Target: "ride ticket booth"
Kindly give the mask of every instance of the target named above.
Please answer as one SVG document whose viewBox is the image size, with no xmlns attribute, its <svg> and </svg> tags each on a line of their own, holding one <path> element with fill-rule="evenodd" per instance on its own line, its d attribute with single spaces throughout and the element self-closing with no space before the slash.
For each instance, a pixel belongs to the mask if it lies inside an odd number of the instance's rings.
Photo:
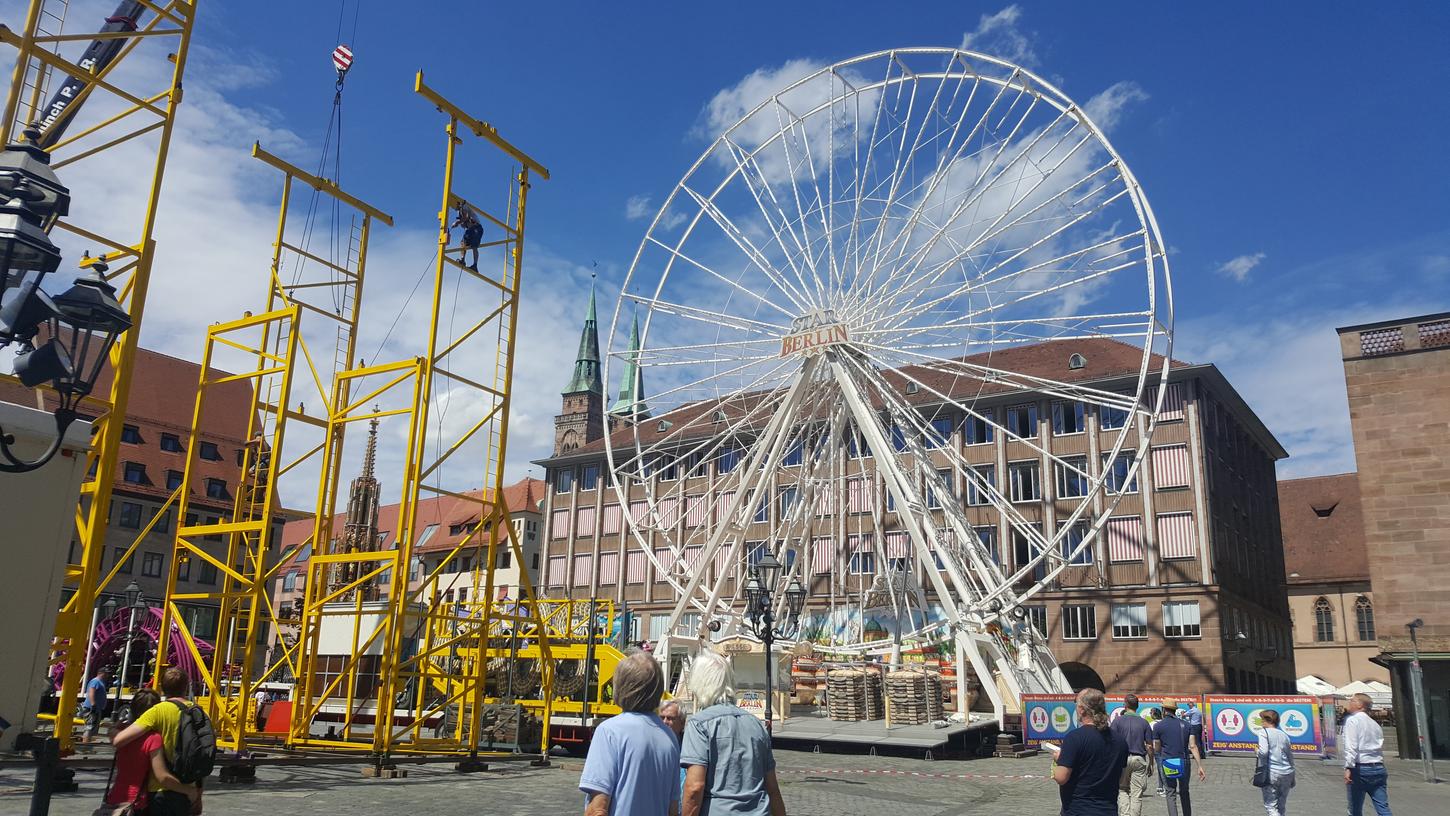
<svg viewBox="0 0 1450 816">
<path fill-rule="evenodd" d="M 761 719 L 765 718 L 766 672 L 766 657 L 763 644 L 743 638 L 735 638 L 717 643 L 717 648 L 731 659 L 735 674 L 736 700 L 737 706 L 750 712 Z M 791 653 L 787 650 L 773 650 L 771 661 L 774 665 L 774 673 L 771 679 L 772 719 L 779 722 L 789 715 L 791 679 L 790 675 Z"/>
</svg>

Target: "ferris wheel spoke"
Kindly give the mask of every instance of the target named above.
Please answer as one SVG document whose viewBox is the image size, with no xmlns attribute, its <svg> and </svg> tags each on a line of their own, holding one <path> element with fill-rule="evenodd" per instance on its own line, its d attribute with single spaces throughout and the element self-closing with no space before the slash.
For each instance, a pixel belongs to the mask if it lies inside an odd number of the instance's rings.
<svg viewBox="0 0 1450 816">
<path fill-rule="evenodd" d="M 724 326 L 741 331 L 767 335 L 770 339 L 777 340 L 782 336 L 791 332 L 789 326 L 762 321 L 737 315 L 727 315 L 719 311 L 687 306 L 655 297 L 651 297 L 625 292 L 620 297 L 645 307 L 648 311 L 666 314 L 718 328 Z"/>
<path fill-rule="evenodd" d="M 878 343 L 889 343 L 897 349 L 920 351 L 932 348 L 948 350 L 979 346 L 1011 346 L 1042 342 L 1047 340 L 1114 339 L 1140 339 L 1152 336 L 1156 319 L 1150 311 L 1077 315 L 1064 317 L 1022 318 L 1008 320 L 976 321 L 963 325 L 954 320 L 943 323 L 927 324 L 914 323 L 900 328 L 883 328 L 857 332 L 857 336 L 871 339 Z M 971 335 L 965 338 L 962 333 L 964 326 L 975 331 L 990 330 L 990 336 Z M 943 337 L 946 342 L 934 343 L 914 341 Z"/>
<path fill-rule="evenodd" d="M 741 178 L 749 191 L 798 283 L 803 287 L 807 285 L 804 274 L 792 258 L 793 251 L 798 252 L 809 264 L 809 252 L 792 226 L 765 174 L 754 155 L 727 137 L 722 137 L 739 169 Z M 799 305 L 812 301 L 803 289 L 791 284 L 782 276 L 779 285 L 794 295 L 793 301 Z M 782 235 L 782 230 L 790 236 L 796 250 L 788 248 Z M 770 200 L 769 208 L 761 196 L 762 190 Z M 779 218 L 778 223 L 771 213 L 772 207 Z"/>
<path fill-rule="evenodd" d="M 801 119 L 782 102 L 779 94 L 770 98 L 779 128 L 779 143 L 785 158 L 792 195 L 797 208 L 798 220 L 805 246 L 810 247 L 812 243 L 809 226 L 810 212 L 824 208 L 825 200 L 819 185 L 819 176 L 810 151 L 810 132 L 803 127 Z M 816 303 L 822 307 L 827 303 L 828 287 L 819 277 L 819 255 L 807 252 L 806 260 L 818 289 Z M 815 191 L 817 207 L 808 207 L 801 197 L 801 180 L 802 175 L 807 175 Z M 793 137 L 800 142 L 798 151 L 801 155 L 793 155 L 790 146 Z M 827 228 L 823 212 L 821 218 L 823 231 Z"/>
<path fill-rule="evenodd" d="M 682 185 L 682 190 L 694 200 L 710 219 L 772 284 L 795 302 L 790 290 L 776 275 L 777 270 L 753 243 L 713 202 L 691 188 Z M 700 263 L 682 255 L 678 250 L 665 246 L 666 250 L 688 262 L 738 287 L 739 286 Z M 790 311 L 756 293 L 753 297 L 788 316 L 793 316 Z M 657 245 L 664 246 L 651 236 L 650 240 Z M 804 308 L 803 304 L 796 303 L 797 307 Z"/>
</svg>

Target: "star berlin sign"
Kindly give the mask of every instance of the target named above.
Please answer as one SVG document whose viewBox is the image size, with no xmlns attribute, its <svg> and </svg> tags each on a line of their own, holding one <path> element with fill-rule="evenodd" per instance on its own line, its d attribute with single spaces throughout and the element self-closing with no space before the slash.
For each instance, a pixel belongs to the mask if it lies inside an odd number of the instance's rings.
<svg viewBox="0 0 1450 816">
<path fill-rule="evenodd" d="M 837 322 L 833 312 L 826 310 L 801 317 L 793 321 L 792 333 L 782 337 L 780 357 L 817 354 L 831 346 L 849 343 L 849 332 L 844 324 Z"/>
</svg>

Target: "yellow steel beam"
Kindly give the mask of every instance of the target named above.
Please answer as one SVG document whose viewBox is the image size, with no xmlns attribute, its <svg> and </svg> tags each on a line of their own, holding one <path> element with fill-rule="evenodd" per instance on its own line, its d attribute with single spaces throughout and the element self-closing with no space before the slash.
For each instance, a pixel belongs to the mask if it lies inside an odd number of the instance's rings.
<svg viewBox="0 0 1450 816">
<path fill-rule="evenodd" d="M 261 147 L 259 142 L 254 142 L 252 156 L 292 177 L 302 180 L 314 189 L 328 194 L 360 211 L 378 219 L 389 226 L 393 226 L 394 222 L 392 216 L 341 189 L 335 182 L 311 174 L 270 153 Z"/>
<path fill-rule="evenodd" d="M 432 102 L 443 112 L 467 127 L 477 136 L 489 141 L 526 167 L 536 171 L 545 181 L 550 178 L 548 170 L 521 150 L 500 136 L 495 127 L 472 117 L 430 87 L 425 84 L 423 71 L 418 71 L 415 81 L 415 92 Z"/>
</svg>

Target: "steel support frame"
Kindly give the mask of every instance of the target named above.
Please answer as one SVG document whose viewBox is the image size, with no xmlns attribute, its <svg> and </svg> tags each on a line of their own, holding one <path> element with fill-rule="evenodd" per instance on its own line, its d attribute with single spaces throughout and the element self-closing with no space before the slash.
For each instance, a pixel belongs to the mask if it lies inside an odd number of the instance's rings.
<svg viewBox="0 0 1450 816">
<path fill-rule="evenodd" d="M 153 164 L 135 173 L 136 187 L 146 190 L 146 206 L 136 237 L 109 236 L 104 228 L 61 218 L 52 226 L 99 246 L 102 258 L 112 267 L 105 276 L 119 291 L 120 299 L 133 321 L 133 328 L 120 336 L 110 352 L 112 379 L 109 394 L 87 401 L 96 415 L 89 464 L 96 476 L 82 486 L 76 521 L 81 564 L 68 566 L 64 581 L 76 589 L 55 619 L 56 660 L 65 664 L 54 728 L 63 755 L 74 751 L 73 724 L 89 648 L 89 626 L 97 597 L 111 576 L 103 576 L 106 524 L 135 357 L 156 248 L 152 235 L 181 91 L 196 11 L 196 0 L 147 3 L 154 15 L 134 32 L 116 32 L 105 37 L 127 40 L 117 57 L 101 71 L 94 71 L 57 55 L 59 44 L 77 39 L 76 35 L 46 35 L 39 30 L 46 0 L 32 0 L 20 32 L 0 25 L 0 40 L 19 50 L 0 127 L 0 143 L 9 144 L 26 125 L 38 119 L 48 77 L 64 75 L 88 80 L 59 121 L 75 117 L 84 99 L 98 92 L 129 104 L 125 110 L 62 139 L 49 148 L 54 168 L 108 161 L 110 151 L 147 134 L 157 133 Z M 140 44 L 152 39 L 170 45 L 171 74 L 161 88 L 132 89 L 127 72 L 117 70 Z"/>
</svg>

